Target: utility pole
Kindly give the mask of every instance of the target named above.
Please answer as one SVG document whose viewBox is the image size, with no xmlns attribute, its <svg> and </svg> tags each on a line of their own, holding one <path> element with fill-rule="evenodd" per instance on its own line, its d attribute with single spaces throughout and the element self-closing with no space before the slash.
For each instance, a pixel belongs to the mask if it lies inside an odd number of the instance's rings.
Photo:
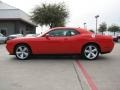
<svg viewBox="0 0 120 90">
<path fill-rule="evenodd" d="M 87 24 L 85 21 L 83 24 L 84 25 L 84 29 L 87 29 L 86 23 Z"/>
<path fill-rule="evenodd" d="M 97 27 L 98 19 L 99 15 L 97 15 L 95 16 L 96 22 L 96 35 L 98 30 L 97 29 Z"/>
</svg>

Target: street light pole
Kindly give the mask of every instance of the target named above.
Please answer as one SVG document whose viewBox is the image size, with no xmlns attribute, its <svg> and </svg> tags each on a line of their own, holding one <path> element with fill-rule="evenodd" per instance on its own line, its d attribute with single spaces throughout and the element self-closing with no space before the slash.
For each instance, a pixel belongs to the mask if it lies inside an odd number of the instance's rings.
<svg viewBox="0 0 120 90">
<path fill-rule="evenodd" d="M 95 16 L 96 22 L 96 35 L 98 30 L 97 29 L 97 27 L 98 19 L 99 15 L 97 15 Z"/>
<path fill-rule="evenodd" d="M 86 29 L 86 23 L 84 21 L 83 25 L 84 23 L 84 29 Z"/>
</svg>

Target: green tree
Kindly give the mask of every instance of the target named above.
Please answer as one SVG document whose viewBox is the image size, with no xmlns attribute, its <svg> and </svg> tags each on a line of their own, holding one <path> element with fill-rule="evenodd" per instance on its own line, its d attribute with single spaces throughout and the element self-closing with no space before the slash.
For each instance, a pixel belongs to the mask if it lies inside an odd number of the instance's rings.
<svg viewBox="0 0 120 90">
<path fill-rule="evenodd" d="M 42 5 L 35 8 L 32 13 L 32 20 L 41 26 L 45 25 L 48 26 L 49 24 L 50 28 L 61 26 L 64 26 L 67 18 L 68 18 L 69 13 L 68 12 L 64 3 L 59 3 L 57 4 L 42 4 Z"/>
<path fill-rule="evenodd" d="M 114 37 L 115 35 L 115 33 L 119 31 L 120 31 L 120 27 L 116 25 L 111 25 L 108 29 L 108 31 L 113 32 L 114 32 Z"/>
<path fill-rule="evenodd" d="M 104 33 L 107 29 L 107 24 L 104 22 L 100 24 L 98 31 L 102 33 L 103 35 L 103 31 Z"/>
</svg>

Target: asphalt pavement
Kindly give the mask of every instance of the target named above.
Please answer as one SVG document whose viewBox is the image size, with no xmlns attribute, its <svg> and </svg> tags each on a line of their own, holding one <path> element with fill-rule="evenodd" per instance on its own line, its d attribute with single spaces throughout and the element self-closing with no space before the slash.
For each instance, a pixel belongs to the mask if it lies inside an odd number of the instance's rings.
<svg viewBox="0 0 120 90">
<path fill-rule="evenodd" d="M 35 56 L 28 60 L 21 61 L 16 59 L 15 56 L 8 55 L 8 53 L 5 48 L 5 45 L 1 45 L 0 43 L 0 90 L 120 90 L 120 44 L 116 44 L 114 49 L 113 52 L 105 55 L 100 55 L 100 57 L 96 60 L 91 61 L 87 60 L 84 60 L 80 58 L 79 59 L 77 58 L 66 56 Z"/>
</svg>

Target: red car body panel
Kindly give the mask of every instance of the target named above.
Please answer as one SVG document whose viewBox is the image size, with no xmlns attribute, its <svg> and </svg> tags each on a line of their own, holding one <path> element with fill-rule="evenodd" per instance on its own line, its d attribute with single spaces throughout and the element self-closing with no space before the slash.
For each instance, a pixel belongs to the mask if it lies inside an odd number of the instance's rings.
<svg viewBox="0 0 120 90">
<path fill-rule="evenodd" d="M 90 32 L 80 28 L 70 28 L 64 27 L 60 27 L 58 28 L 54 28 L 50 30 L 51 32 L 51 30 L 62 29 L 73 29 L 79 32 L 81 34 L 79 34 L 72 36 L 56 37 L 50 37 L 48 38 L 44 37 L 47 33 L 41 37 L 28 37 L 18 38 L 8 41 L 6 47 L 9 53 L 10 54 L 14 54 L 14 50 L 16 45 L 19 44 L 26 44 L 31 48 L 32 52 L 32 54 L 79 54 L 81 53 L 84 46 L 89 43 L 93 43 L 97 44 L 100 48 L 101 53 L 107 53 L 111 52 L 114 46 L 114 43 L 112 37 L 108 36 L 98 35 L 96 35 Z"/>
</svg>

